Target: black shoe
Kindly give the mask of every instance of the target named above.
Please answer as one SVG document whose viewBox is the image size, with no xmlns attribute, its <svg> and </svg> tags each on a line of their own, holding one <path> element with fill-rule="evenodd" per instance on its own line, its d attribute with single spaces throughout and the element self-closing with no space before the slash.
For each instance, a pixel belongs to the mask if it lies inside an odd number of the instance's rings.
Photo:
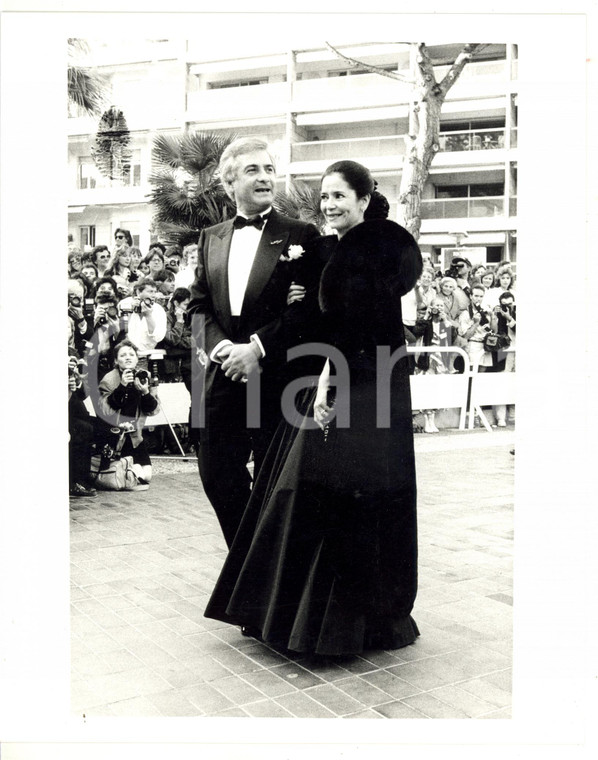
<svg viewBox="0 0 598 760">
<path fill-rule="evenodd" d="M 252 626 L 241 626 L 241 632 L 243 636 L 248 637 L 254 638 L 257 640 L 262 641 L 261 631 L 257 628 Z"/>
<path fill-rule="evenodd" d="M 97 492 L 95 488 L 87 487 L 79 483 L 75 483 L 69 490 L 69 497 L 93 497 L 97 496 Z"/>
</svg>

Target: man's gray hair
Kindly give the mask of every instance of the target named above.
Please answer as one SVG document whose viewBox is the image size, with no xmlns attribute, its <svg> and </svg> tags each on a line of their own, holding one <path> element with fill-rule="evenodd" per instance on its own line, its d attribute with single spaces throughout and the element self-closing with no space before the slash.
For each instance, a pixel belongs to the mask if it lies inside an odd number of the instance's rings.
<svg viewBox="0 0 598 760">
<path fill-rule="evenodd" d="M 221 180 L 225 186 L 230 183 L 236 178 L 237 172 L 237 157 L 257 151 L 263 150 L 267 152 L 271 160 L 273 166 L 275 166 L 275 159 L 267 142 L 259 138 L 253 137 L 242 137 L 233 141 L 226 147 L 221 156 L 219 164 L 219 171 Z"/>
</svg>

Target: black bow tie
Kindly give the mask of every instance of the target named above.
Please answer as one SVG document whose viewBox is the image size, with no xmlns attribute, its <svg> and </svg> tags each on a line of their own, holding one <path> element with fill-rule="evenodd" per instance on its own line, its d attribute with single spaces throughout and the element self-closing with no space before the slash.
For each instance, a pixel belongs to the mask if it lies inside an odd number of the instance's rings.
<svg viewBox="0 0 598 760">
<path fill-rule="evenodd" d="M 239 229 L 243 228 L 247 226 L 253 226 L 260 230 L 262 229 L 267 219 L 267 215 L 265 216 L 258 215 L 250 218 L 246 218 L 242 216 L 236 216 L 233 223 L 234 229 Z"/>
</svg>

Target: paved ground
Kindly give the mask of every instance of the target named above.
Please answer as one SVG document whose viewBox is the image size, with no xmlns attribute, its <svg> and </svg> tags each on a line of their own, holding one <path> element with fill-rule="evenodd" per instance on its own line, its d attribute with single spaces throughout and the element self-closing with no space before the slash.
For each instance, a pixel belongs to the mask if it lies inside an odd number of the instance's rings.
<svg viewBox="0 0 598 760">
<path fill-rule="evenodd" d="M 513 509 L 514 430 L 510 428 L 489 433 L 482 430 L 416 436 L 419 500 L 420 585 L 414 615 L 422 634 L 414 645 L 394 651 L 374 651 L 360 657 L 326 660 L 281 654 L 256 641 L 242 637 L 238 629 L 203 617 L 205 604 L 225 556 L 225 547 L 215 518 L 200 487 L 195 462 L 155 461 L 155 478 L 149 491 L 140 493 L 104 493 L 93 499 L 71 500 L 72 666 L 72 712 L 81 716 L 189 716 L 351 718 L 510 718 L 511 694 Z"/>
</svg>

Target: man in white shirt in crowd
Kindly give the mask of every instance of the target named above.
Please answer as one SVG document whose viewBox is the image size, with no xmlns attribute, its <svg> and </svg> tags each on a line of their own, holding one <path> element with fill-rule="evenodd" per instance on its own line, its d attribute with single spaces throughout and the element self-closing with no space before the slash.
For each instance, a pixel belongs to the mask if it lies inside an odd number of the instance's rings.
<svg viewBox="0 0 598 760">
<path fill-rule="evenodd" d="M 147 277 L 135 282 L 133 295 L 120 301 L 119 306 L 120 313 L 129 313 L 128 322 L 127 336 L 135 345 L 140 353 L 149 352 L 164 338 L 167 326 L 167 320 L 166 313 L 163 307 L 156 303 L 157 286 L 153 279 Z"/>
</svg>

